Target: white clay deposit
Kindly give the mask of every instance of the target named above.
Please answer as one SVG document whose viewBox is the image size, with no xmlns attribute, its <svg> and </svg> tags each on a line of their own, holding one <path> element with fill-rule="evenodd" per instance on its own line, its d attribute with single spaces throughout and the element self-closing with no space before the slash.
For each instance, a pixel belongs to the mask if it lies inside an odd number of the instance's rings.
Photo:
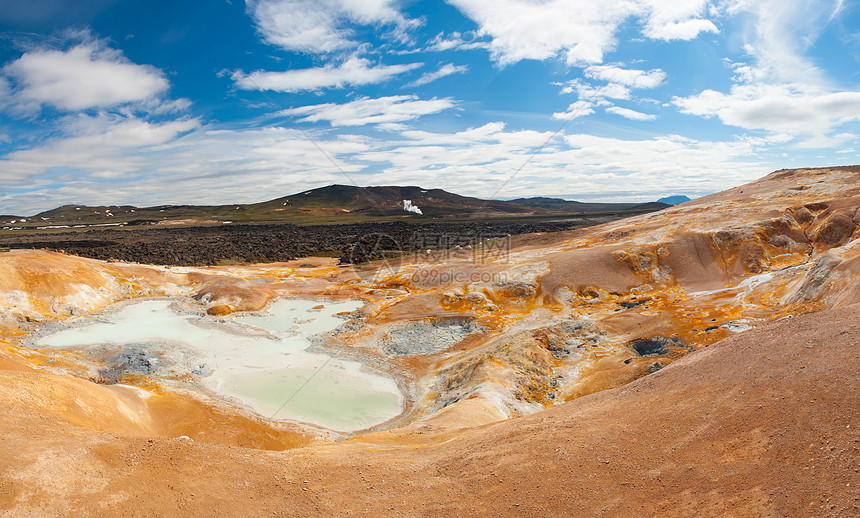
<svg viewBox="0 0 860 518">
<path fill-rule="evenodd" d="M 308 352 L 309 336 L 330 331 L 344 322 L 335 314 L 357 310 L 362 304 L 357 301 L 334 302 L 282 299 L 271 305 L 269 312 L 217 320 L 183 313 L 172 306 L 173 300 L 149 300 L 128 305 L 114 313 L 83 319 L 74 327 L 44 336 L 35 343 L 39 347 L 85 349 L 89 347 L 113 346 L 115 350 L 129 347 L 157 354 L 167 364 L 184 364 L 184 371 L 200 374 L 200 382 L 213 392 L 238 399 L 265 417 L 303 421 L 340 431 L 352 431 L 367 428 L 391 419 L 401 412 L 402 394 L 393 380 L 363 370 L 360 363 L 341 360 L 328 355 Z"/>
</svg>

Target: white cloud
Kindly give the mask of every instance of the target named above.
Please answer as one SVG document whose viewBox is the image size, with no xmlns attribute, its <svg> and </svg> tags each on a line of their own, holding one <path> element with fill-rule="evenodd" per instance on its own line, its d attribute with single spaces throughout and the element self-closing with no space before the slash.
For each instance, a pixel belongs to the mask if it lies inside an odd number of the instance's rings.
<svg viewBox="0 0 860 518">
<path fill-rule="evenodd" d="M 16 151 L 4 155 L 3 180 L 6 187 L 38 184 L 40 178 L 50 177 L 54 169 L 68 171 L 84 171 L 96 179 L 121 178 L 149 165 L 146 153 L 199 126 L 199 122 L 193 118 L 160 123 L 151 123 L 134 117 L 112 116 L 101 114 L 96 116 L 71 116 L 60 122 L 66 137 L 35 148 Z"/>
<path fill-rule="evenodd" d="M 544 60 L 563 56 L 568 64 L 601 63 L 605 54 L 617 45 L 615 35 L 620 25 L 631 18 L 644 23 L 642 31 L 647 38 L 665 40 L 694 38 L 701 32 L 718 32 L 712 22 L 702 18 L 710 0 L 685 0 L 668 4 L 660 0 L 604 0 L 598 3 L 591 0 L 550 0 L 539 2 L 524 0 L 447 0 L 479 25 L 479 36 L 491 36 L 490 51 L 493 59 L 503 65 L 526 59 Z"/>
<path fill-rule="evenodd" d="M 795 135 L 826 135 L 842 124 L 860 120 L 860 92 L 833 92 L 807 91 L 789 85 L 757 84 L 733 85 L 728 94 L 710 90 L 706 90 L 696 95 L 683 98 L 676 97 L 672 102 L 684 113 L 706 117 L 716 116 L 725 124 L 748 129 Z"/>
<path fill-rule="evenodd" d="M 620 99 L 630 99 L 631 95 L 630 88 L 620 83 L 609 83 L 597 86 L 585 83 L 579 79 L 574 79 L 563 84 L 561 91 L 562 94 L 567 94 L 576 93 L 579 99 L 599 102 L 605 98 Z"/>
<path fill-rule="evenodd" d="M 403 39 L 407 29 L 420 23 L 415 20 L 407 20 L 394 6 L 395 2 L 391 0 L 248 0 L 248 9 L 262 36 L 269 42 L 287 50 L 311 53 L 325 53 L 358 47 L 357 43 L 351 39 L 353 32 L 349 24 L 372 25 L 388 25 L 394 28 L 392 35 L 397 39 Z"/>
<path fill-rule="evenodd" d="M 606 99 L 616 99 L 629 100 L 632 96 L 632 89 L 652 89 L 661 85 L 666 79 L 666 73 L 659 69 L 647 71 L 634 69 L 626 69 L 613 65 L 591 65 L 584 69 L 584 76 L 590 79 L 598 81 L 606 81 L 600 85 L 590 84 L 579 79 L 556 84 L 563 87 L 560 93 L 565 94 L 575 93 L 581 102 L 585 102 L 589 107 L 593 105 L 604 106 L 613 104 Z M 606 111 L 629 117 L 632 110 L 619 109 Z M 567 113 L 555 113 L 553 117 L 564 119 L 569 118 L 572 112 L 570 107 Z M 582 112 L 582 116 L 594 113 L 591 109 Z M 641 118 L 645 114 L 639 114 L 637 120 L 646 120 Z M 648 116 L 649 120 L 655 116 Z"/>
<path fill-rule="evenodd" d="M 716 142 L 696 140 L 673 135 L 637 140 L 628 140 L 579 134 L 567 135 L 562 134 L 537 153 L 497 196 L 501 198 L 558 193 L 562 192 L 586 198 L 617 199 L 620 190 L 639 200 L 655 199 L 684 185 L 688 192 L 701 194 L 717 191 L 749 181 L 768 172 L 769 166 L 750 160 L 756 150 L 751 144 L 741 141 Z M 536 149 L 551 137 L 550 132 L 506 131 L 503 124 L 490 124 L 450 135 L 425 132 L 404 132 L 405 140 L 388 142 L 360 155 L 362 160 L 388 162 L 389 166 L 377 173 L 362 174 L 366 184 L 405 184 L 428 185 L 479 197 L 489 197 L 529 159 Z"/>
<path fill-rule="evenodd" d="M 613 104 L 607 99 L 616 99 L 629 100 L 632 96 L 632 90 L 639 89 L 652 89 L 661 85 L 666 79 L 666 73 L 659 69 L 647 71 L 634 69 L 626 69 L 613 65 L 592 65 L 585 68 L 583 76 L 596 81 L 605 81 L 600 85 L 589 84 L 580 79 L 576 79 L 556 85 L 562 86 L 561 93 L 568 94 L 575 93 L 580 100 L 571 105 L 566 113 L 554 113 L 553 117 L 559 119 L 569 119 L 594 113 L 592 106 L 609 106 Z M 611 107 L 605 111 L 635 120 L 649 120 L 656 119 L 655 115 L 646 114 L 623 108 Z"/>
<path fill-rule="evenodd" d="M 744 50 L 755 59 L 755 75 L 760 79 L 766 79 L 778 83 L 794 83 L 824 87 L 828 86 L 821 70 L 805 56 L 805 53 L 845 4 L 840 0 L 829 0 L 814 2 L 803 0 L 732 0 L 727 2 L 727 13 L 750 17 L 751 21 L 744 36 Z"/>
<path fill-rule="evenodd" d="M 657 118 L 657 116 L 653 114 L 649 114 L 630 109 L 614 106 L 606 108 L 606 112 L 618 115 L 627 118 L 627 119 L 640 121 L 653 120 Z"/>
<path fill-rule="evenodd" d="M 603 2 L 552 0 L 538 4 L 521 0 L 449 0 L 449 2 L 478 24 L 480 36 L 491 36 L 490 51 L 493 59 L 502 64 L 509 64 L 525 59 L 546 60 L 563 54 L 568 64 L 601 62 L 605 53 L 615 45 L 614 33 L 618 24 L 633 12 L 629 3 L 618 0 L 608 0 Z"/>
<path fill-rule="evenodd" d="M 144 103 L 157 104 L 156 98 L 168 89 L 169 84 L 162 73 L 153 67 L 131 63 L 120 52 L 104 47 L 100 42 L 90 41 L 76 46 L 68 50 L 35 50 L 26 52 L 19 58 L 3 67 L 2 71 L 13 83 L 10 93 L 6 94 L 8 104 L 20 111 L 33 111 L 45 105 L 66 111 L 107 108 L 134 103 Z"/>
<path fill-rule="evenodd" d="M 100 116 L 68 120 L 67 136 L 33 148 L 4 155 L 4 191 L 16 193 L 0 198 L 0 203 L 23 214 L 29 214 L 68 203 L 153 205 L 175 203 L 226 203 L 258 201 L 329 183 L 343 183 L 347 180 L 318 149 L 300 131 L 281 128 L 242 130 L 216 130 L 200 126 L 196 120 L 177 121 L 161 124 L 147 123 L 138 119 Z M 332 139 L 313 133 L 314 139 L 336 160 L 345 154 L 352 155 L 368 149 L 363 137 L 349 135 Z M 365 166 L 341 160 L 339 165 L 347 174 L 362 170 Z"/>
<path fill-rule="evenodd" d="M 29 214 L 66 203 L 128 203 L 140 205 L 168 203 L 218 204 L 255 202 L 331 183 L 426 185 L 478 197 L 489 197 L 553 135 L 549 132 L 507 130 L 503 123 L 492 123 L 453 133 L 443 133 L 411 130 L 372 136 L 308 131 L 313 139 L 348 174 L 344 176 L 301 132 L 282 128 L 214 130 L 191 120 L 155 124 L 128 117 L 69 117 L 64 125 L 68 136 L 30 149 L 4 154 L 4 186 L 17 194 L 0 197 L 0 202 L 12 213 Z M 759 177 L 771 167 L 749 159 L 757 152 L 754 144 L 744 141 L 713 142 L 670 136 L 631 140 L 562 133 L 544 146 L 497 196 L 544 195 L 563 192 L 589 198 L 636 197 L 641 200 L 654 199 L 683 183 L 691 194 L 717 191 Z"/>
<path fill-rule="evenodd" d="M 842 125 L 860 121 L 860 91 L 848 90 L 832 85 L 819 68 L 805 55 L 821 33 L 844 6 L 842 0 L 811 2 L 800 0 L 731 0 L 724 4 L 727 13 L 747 20 L 743 49 L 752 59 L 750 63 L 733 63 L 726 60 L 734 71 L 733 84 L 727 93 L 708 89 L 691 96 L 674 98 L 672 102 L 683 113 L 704 117 L 716 117 L 724 124 L 750 130 L 761 131 L 784 140 L 795 140 L 794 148 L 835 148 L 857 137 L 850 132 L 833 135 Z"/>
<path fill-rule="evenodd" d="M 380 83 L 399 75 L 421 67 L 423 63 L 416 63 L 393 65 L 374 65 L 367 59 L 353 56 L 343 63 L 339 65 L 328 64 L 322 67 L 293 70 L 282 72 L 256 71 L 249 74 L 235 72 L 232 77 L 238 87 L 247 90 L 263 89 L 284 92 L 314 91 L 323 89 Z"/>
<path fill-rule="evenodd" d="M 466 33 L 462 33 L 455 31 L 446 36 L 444 33 L 440 33 L 428 42 L 428 46 L 421 50 L 421 52 L 439 52 L 453 50 L 457 50 L 461 51 L 482 48 L 489 48 L 488 42 L 478 40 L 477 35 L 472 30 Z"/>
<path fill-rule="evenodd" d="M 657 87 L 666 81 L 667 76 L 662 70 L 658 69 L 648 71 L 633 69 L 625 69 L 611 65 L 593 65 L 585 68 L 585 75 L 590 78 L 604 81 L 608 83 L 614 83 L 623 85 L 632 89 L 652 89 Z"/>
<path fill-rule="evenodd" d="M 301 107 L 285 110 L 282 113 L 292 116 L 300 116 L 299 122 L 312 122 L 327 121 L 333 126 L 358 126 L 370 124 L 393 123 L 416 119 L 421 116 L 438 113 L 455 107 L 457 103 L 451 99 L 442 99 L 420 100 L 416 95 L 403 95 L 378 98 L 362 98 L 343 104 L 328 103 Z"/>
<path fill-rule="evenodd" d="M 12 97 L 12 91 L 10 83 L 0 74 L 0 111 L 10 108 L 14 106 L 14 100 Z"/>
<path fill-rule="evenodd" d="M 571 120 L 575 118 L 586 116 L 594 113 L 593 104 L 586 101 L 579 100 L 571 104 L 568 108 L 566 112 L 557 113 L 553 113 L 553 118 L 563 120 Z"/>
<path fill-rule="evenodd" d="M 709 0 L 674 0 L 670 3 L 663 0 L 646 0 L 644 3 L 648 12 L 647 21 L 642 33 L 648 38 L 667 41 L 672 40 L 690 40 L 695 38 L 701 33 L 719 33 L 717 27 L 709 20 L 701 18 L 705 13 L 709 4 Z"/>
<path fill-rule="evenodd" d="M 468 71 L 468 66 L 464 65 L 458 65 L 456 66 L 450 63 L 448 63 L 441 66 L 437 71 L 425 73 L 418 79 L 408 84 L 407 86 L 414 87 L 421 86 L 432 82 L 444 77 L 455 74 L 461 74 Z"/>
<path fill-rule="evenodd" d="M 827 148 L 832 149 L 844 146 L 846 143 L 856 141 L 860 138 L 857 134 L 847 133 L 840 133 L 842 134 L 830 135 L 816 135 L 797 143 L 795 147 L 802 149 L 822 149 Z M 837 153 L 842 152 L 839 149 Z"/>
<path fill-rule="evenodd" d="M 513 151 L 523 150 L 538 146 L 544 143 L 551 133 L 526 130 L 514 132 L 504 132 L 505 124 L 501 122 L 493 122 L 476 127 L 453 133 L 437 133 L 413 130 L 402 132 L 403 137 L 411 141 L 417 142 L 423 145 L 440 146 L 463 146 L 467 147 L 480 142 L 497 142 L 503 144 Z M 480 159 L 480 153 L 475 153 L 476 158 Z"/>
</svg>

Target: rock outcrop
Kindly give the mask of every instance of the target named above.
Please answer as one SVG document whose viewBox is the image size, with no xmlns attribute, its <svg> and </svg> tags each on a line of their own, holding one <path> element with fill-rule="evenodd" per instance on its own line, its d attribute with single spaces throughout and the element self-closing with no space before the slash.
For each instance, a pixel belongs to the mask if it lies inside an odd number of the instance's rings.
<svg viewBox="0 0 860 518">
<path fill-rule="evenodd" d="M 160 268 L 94 261 L 51 252 L 17 251 L 0 254 L 0 340 L 0 414 L 5 440 L 0 453 L 0 509 L 13 513 L 158 514 L 177 507 L 191 514 L 285 511 L 465 515 L 546 514 L 681 515 L 857 515 L 858 509 L 858 331 L 855 322 L 860 310 L 860 167 L 778 171 L 758 181 L 661 211 L 573 232 L 515 236 L 504 255 L 454 254 L 439 262 L 421 255 L 358 268 L 319 264 L 286 264 L 201 268 Z M 180 388 L 144 371 L 136 388 L 90 382 L 75 351 L 49 351 L 28 346 L 26 335 L 45 323 L 92 315 L 115 302 L 162 295 L 180 298 L 204 318 L 219 319 L 235 311 L 257 311 L 277 296 L 360 297 L 366 305 L 334 332 L 317 340 L 320 349 L 363 362 L 399 381 L 409 399 L 400 417 L 356 437 L 264 418 L 188 385 Z M 261 451 L 311 446 L 279 454 Z"/>
</svg>

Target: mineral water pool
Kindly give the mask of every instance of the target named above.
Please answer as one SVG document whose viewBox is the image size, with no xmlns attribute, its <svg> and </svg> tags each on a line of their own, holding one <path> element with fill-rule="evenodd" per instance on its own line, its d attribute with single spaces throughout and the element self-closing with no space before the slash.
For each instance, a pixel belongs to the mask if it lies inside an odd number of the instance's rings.
<svg viewBox="0 0 860 518">
<path fill-rule="evenodd" d="M 209 373 L 200 379 L 204 386 L 216 393 L 238 399 L 263 416 L 278 419 L 290 419 L 317 424 L 337 431 L 354 431 L 381 423 L 398 415 L 402 406 L 402 394 L 393 380 L 362 369 L 360 363 L 308 351 L 310 336 L 332 330 L 344 322 L 335 314 L 356 309 L 362 305 L 359 301 L 325 302 L 314 300 L 280 299 L 272 304 L 267 312 L 253 315 L 238 316 L 219 321 L 174 310 L 174 300 L 148 300 L 126 305 L 114 313 L 84 318 L 76 326 L 39 338 L 34 345 L 51 348 L 84 348 L 101 345 L 122 346 L 145 346 L 175 361 L 191 364 Z"/>
</svg>

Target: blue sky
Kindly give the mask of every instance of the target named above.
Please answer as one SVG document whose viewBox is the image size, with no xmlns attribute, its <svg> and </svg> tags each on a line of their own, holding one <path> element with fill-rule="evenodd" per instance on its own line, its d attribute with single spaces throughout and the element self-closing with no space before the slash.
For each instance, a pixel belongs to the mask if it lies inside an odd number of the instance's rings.
<svg viewBox="0 0 860 518">
<path fill-rule="evenodd" d="M 28 214 L 66 204 L 246 203 L 265 200 L 329 184 L 434 186 L 467 195 L 505 199 L 542 195 L 589 201 L 647 201 L 671 194 L 697 196 L 729 188 L 780 168 L 857 164 L 860 140 L 860 6 L 849 1 L 749 0 L 463 0 L 433 1 L 358 0 L 188 0 L 184 2 L 103 0 L 0 0 L 0 213 Z"/>
</svg>

